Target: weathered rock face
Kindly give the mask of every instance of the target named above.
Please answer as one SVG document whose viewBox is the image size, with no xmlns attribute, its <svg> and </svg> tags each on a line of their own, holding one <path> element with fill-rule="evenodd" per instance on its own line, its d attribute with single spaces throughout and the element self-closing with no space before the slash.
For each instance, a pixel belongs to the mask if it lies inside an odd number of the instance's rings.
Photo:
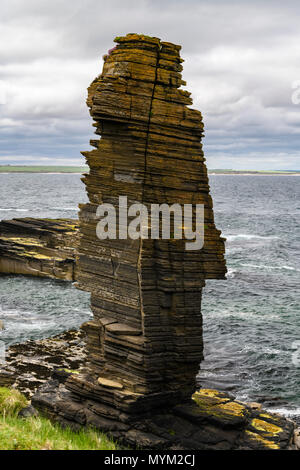
<svg viewBox="0 0 300 470">
<path fill-rule="evenodd" d="M 203 127 L 201 113 L 188 107 L 192 102 L 189 93 L 182 90 L 180 46 L 144 36 L 131 34 L 116 39 L 117 45 L 105 59 L 102 73 L 89 87 L 87 103 L 101 139 L 90 141 L 96 150 L 83 152 L 91 171 L 83 178 L 90 202 L 80 207 L 80 238 L 78 265 L 78 287 L 91 292 L 91 305 L 95 320 L 84 325 L 88 340 L 87 350 L 90 361 L 85 375 L 76 376 L 66 384 L 69 389 L 79 395 L 92 397 L 130 413 L 134 413 L 168 403 L 177 403 L 190 398 L 195 389 L 195 379 L 202 356 L 201 291 L 206 279 L 223 279 L 226 271 L 224 259 L 224 242 L 214 224 L 213 211 L 201 142 Z M 96 208 L 101 203 L 119 204 L 119 196 L 128 196 L 128 206 L 139 201 L 150 210 L 150 204 L 205 204 L 205 242 L 203 250 L 186 251 L 185 240 L 137 239 L 99 240 L 96 235 Z"/>
<path fill-rule="evenodd" d="M 47 219 L 21 218 L 20 219 L 4 220 L 0 221 L 0 273 L 33 275 L 33 276 L 54 278 L 74 281 L 76 277 L 76 268 L 75 264 L 76 250 L 78 243 L 78 229 L 79 225 L 77 220 L 67 219 Z"/>
</svg>

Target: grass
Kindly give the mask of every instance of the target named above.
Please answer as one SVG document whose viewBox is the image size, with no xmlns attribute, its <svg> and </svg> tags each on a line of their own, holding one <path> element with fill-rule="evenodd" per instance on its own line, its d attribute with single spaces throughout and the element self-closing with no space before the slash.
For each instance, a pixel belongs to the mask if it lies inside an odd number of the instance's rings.
<svg viewBox="0 0 300 470">
<path fill-rule="evenodd" d="M 21 393 L 14 389 L 9 389 L 4 387 L 0 387 L 0 415 L 4 417 L 9 416 L 16 416 L 21 409 L 27 406 L 28 402 L 27 400 Z"/>
<path fill-rule="evenodd" d="M 47 419 L 42 417 L 25 419 L 14 417 L 0 417 L 0 450 L 117 450 L 116 444 L 104 435 L 91 429 L 75 432 L 68 428 L 64 429 L 52 423 Z"/>
<path fill-rule="evenodd" d="M 18 418 L 18 412 L 28 404 L 26 398 L 19 392 L 13 389 L 9 389 L 0 387 L 0 450 L 118 450 L 117 445 L 104 434 L 90 428 L 81 430 L 77 432 L 73 431 L 69 428 L 62 428 L 58 425 L 43 417 Z"/>
</svg>

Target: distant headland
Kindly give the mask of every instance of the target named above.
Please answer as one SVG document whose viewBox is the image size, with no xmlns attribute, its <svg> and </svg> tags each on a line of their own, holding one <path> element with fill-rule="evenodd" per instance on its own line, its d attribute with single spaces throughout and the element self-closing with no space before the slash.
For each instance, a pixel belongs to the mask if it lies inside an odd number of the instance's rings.
<svg viewBox="0 0 300 470">
<path fill-rule="evenodd" d="M 41 165 L 0 165 L 0 173 L 81 173 L 88 171 L 88 166 L 59 166 L 51 165 L 47 166 Z"/>
<path fill-rule="evenodd" d="M 49 173 L 47 174 L 56 173 L 77 173 L 81 174 L 89 170 L 88 166 L 61 166 L 51 165 L 47 166 L 41 165 L 0 165 L 0 173 Z M 245 170 L 223 169 L 208 169 L 208 173 L 214 175 L 218 174 L 229 175 L 300 175 L 300 170 Z"/>
</svg>

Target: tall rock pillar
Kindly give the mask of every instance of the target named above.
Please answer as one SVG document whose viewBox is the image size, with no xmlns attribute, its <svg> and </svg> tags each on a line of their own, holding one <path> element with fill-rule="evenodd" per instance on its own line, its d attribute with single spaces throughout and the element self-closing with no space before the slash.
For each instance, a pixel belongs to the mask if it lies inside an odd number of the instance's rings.
<svg viewBox="0 0 300 470">
<path fill-rule="evenodd" d="M 104 59 L 103 71 L 89 87 L 87 103 L 99 138 L 91 141 L 94 150 L 83 152 L 91 171 L 83 177 L 90 202 L 80 206 L 80 229 L 81 237 L 78 259 L 78 287 L 91 292 L 91 306 L 94 318 L 83 326 L 87 333 L 87 346 L 89 362 L 81 374 L 70 377 L 65 385 L 79 397 L 91 398 L 126 413 L 139 413 L 153 408 L 182 402 L 190 398 L 195 389 L 195 379 L 202 357 L 202 337 L 201 292 L 206 279 L 223 279 L 225 275 L 224 242 L 215 226 L 207 173 L 201 142 L 203 126 L 201 113 L 189 107 L 192 103 L 189 92 L 182 90 L 180 46 L 142 35 L 130 34 L 115 39 L 116 45 Z M 97 219 L 96 212 L 99 204 L 111 204 L 118 208 L 120 196 L 126 197 L 128 207 L 135 203 L 143 203 L 150 210 L 151 204 L 203 204 L 205 219 L 204 247 L 199 250 L 187 250 L 185 239 L 151 239 L 151 230 L 148 239 L 121 238 L 100 240 L 96 233 Z"/>
</svg>

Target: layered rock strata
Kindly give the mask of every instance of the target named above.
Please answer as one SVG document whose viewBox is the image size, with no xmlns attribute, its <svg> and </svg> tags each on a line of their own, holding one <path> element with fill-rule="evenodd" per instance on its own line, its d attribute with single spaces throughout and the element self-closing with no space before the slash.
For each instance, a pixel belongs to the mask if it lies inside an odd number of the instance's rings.
<svg viewBox="0 0 300 470">
<path fill-rule="evenodd" d="M 73 282 L 76 277 L 76 265 L 75 261 L 78 242 L 78 231 L 79 225 L 77 220 L 67 219 L 35 219 L 30 217 L 8 220 L 2 220 L 0 223 L 0 273 L 11 274 L 20 274 L 68 280 Z"/>
<path fill-rule="evenodd" d="M 207 279 L 223 279 L 226 271 L 224 257 L 224 241 L 215 227 L 207 174 L 201 142 L 203 126 L 201 113 L 188 107 L 192 104 L 189 92 L 182 90 L 180 46 L 142 35 L 130 34 L 115 40 L 118 45 L 105 56 L 102 74 L 89 86 L 87 103 L 101 139 L 90 141 L 95 150 L 83 152 L 91 171 L 83 177 L 90 203 L 80 206 L 80 244 L 78 250 L 78 287 L 91 292 L 91 306 L 95 319 L 84 325 L 88 340 L 87 348 L 89 361 L 85 374 L 73 378 L 66 384 L 69 390 L 80 396 L 94 398 L 127 413 L 138 413 L 171 403 L 175 404 L 190 398 L 195 389 L 195 379 L 202 356 L 201 291 Z M 118 206 L 120 196 L 127 197 L 128 207 L 137 202 L 143 203 L 150 213 L 150 204 L 203 204 L 205 208 L 205 242 L 203 248 L 193 251 L 185 250 L 185 239 L 131 239 L 123 235 L 116 239 L 99 240 L 96 234 L 98 204 L 109 203 Z M 123 226 L 120 231 L 128 229 Z"/>
</svg>

